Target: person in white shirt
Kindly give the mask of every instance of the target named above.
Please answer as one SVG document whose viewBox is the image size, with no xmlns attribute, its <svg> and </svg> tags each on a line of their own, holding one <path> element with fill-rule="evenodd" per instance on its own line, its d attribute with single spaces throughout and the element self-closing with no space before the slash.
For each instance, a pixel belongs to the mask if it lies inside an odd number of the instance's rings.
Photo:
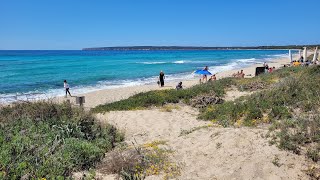
<svg viewBox="0 0 320 180">
<path fill-rule="evenodd" d="M 72 97 L 72 96 L 69 90 L 69 85 L 65 79 L 64 82 L 64 86 L 66 94 L 65 97 L 67 97 L 67 94 L 68 92 L 71 97 Z"/>
</svg>

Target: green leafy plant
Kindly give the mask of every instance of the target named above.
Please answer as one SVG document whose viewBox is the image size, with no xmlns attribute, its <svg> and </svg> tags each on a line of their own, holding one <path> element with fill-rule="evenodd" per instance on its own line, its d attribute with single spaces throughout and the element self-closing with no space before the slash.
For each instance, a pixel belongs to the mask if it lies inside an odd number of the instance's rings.
<svg viewBox="0 0 320 180">
<path fill-rule="evenodd" d="M 68 179 L 73 171 L 88 169 L 93 166 L 104 157 L 105 152 L 109 151 L 114 147 L 116 143 L 122 141 L 123 137 L 113 126 L 109 125 L 103 126 L 96 122 L 93 116 L 79 108 L 73 108 L 69 103 L 60 104 L 56 104 L 49 102 L 37 102 L 33 103 L 22 103 L 0 108 L 0 165 L 1 179 L 19 179 L 22 177 L 29 179 L 34 179 L 45 178 L 49 179 L 53 178 Z"/>
</svg>

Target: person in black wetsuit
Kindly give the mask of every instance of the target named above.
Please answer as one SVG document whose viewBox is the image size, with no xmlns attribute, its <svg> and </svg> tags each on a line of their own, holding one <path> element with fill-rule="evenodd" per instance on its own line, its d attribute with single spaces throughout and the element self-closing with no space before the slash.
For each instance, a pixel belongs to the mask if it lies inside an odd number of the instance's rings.
<svg viewBox="0 0 320 180">
<path fill-rule="evenodd" d="M 164 86 L 164 82 L 165 76 L 163 72 L 164 71 L 160 71 L 159 78 L 159 80 L 162 88 Z"/>
</svg>

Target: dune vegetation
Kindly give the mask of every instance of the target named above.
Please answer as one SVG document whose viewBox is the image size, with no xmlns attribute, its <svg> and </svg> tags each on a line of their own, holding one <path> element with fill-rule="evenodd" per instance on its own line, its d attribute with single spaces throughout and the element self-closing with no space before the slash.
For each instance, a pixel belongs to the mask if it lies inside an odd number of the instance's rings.
<svg viewBox="0 0 320 180">
<path fill-rule="evenodd" d="M 0 179 L 67 179 L 71 178 L 72 172 L 91 168 L 104 157 L 105 153 L 113 149 L 117 143 L 123 140 L 123 136 L 111 125 L 101 125 L 97 123 L 92 115 L 79 108 L 73 108 L 70 103 L 56 104 L 49 102 L 36 102 L 34 103 L 22 103 L 0 108 Z"/>
<path fill-rule="evenodd" d="M 169 103 L 188 103 L 195 97 L 207 94 L 213 94 L 223 98 L 226 91 L 230 88 L 235 88 L 240 91 L 250 91 L 255 92 L 248 96 L 241 97 L 232 101 L 226 101 L 222 103 L 212 104 L 200 109 L 199 119 L 210 121 L 225 127 L 233 126 L 237 127 L 242 126 L 257 126 L 262 124 L 266 124 L 270 125 L 270 132 L 268 135 L 271 144 L 276 144 L 279 148 L 291 151 L 298 154 L 303 154 L 317 163 L 320 158 L 320 118 L 317 114 L 319 113 L 320 97 L 320 66 L 312 67 L 288 67 L 274 71 L 274 72 L 247 79 L 227 78 L 204 84 L 197 85 L 188 89 L 180 90 L 174 90 L 152 91 L 144 93 L 140 93 L 127 99 L 112 103 L 99 106 L 91 110 L 94 112 L 104 112 L 116 110 L 128 110 L 143 109 L 155 106 L 164 106 Z"/>
<path fill-rule="evenodd" d="M 281 149 L 288 150 L 294 153 L 304 155 L 308 158 L 317 163 L 320 159 L 320 118 L 319 114 L 320 96 L 319 90 L 320 88 L 320 66 L 314 67 L 296 67 L 279 70 L 274 73 L 251 79 L 245 80 L 246 84 L 263 80 L 271 82 L 265 89 L 256 91 L 255 93 L 249 96 L 239 98 L 233 101 L 213 105 L 201 110 L 199 118 L 205 120 L 209 120 L 225 127 L 230 126 L 256 126 L 262 124 L 270 124 L 268 137 L 271 144 L 275 144 Z M 311 176 L 315 173 L 319 174 L 319 168 L 316 172 L 311 172 Z"/>
<path fill-rule="evenodd" d="M 183 102 L 187 103 L 193 98 L 201 94 L 207 94 L 213 92 L 218 96 L 223 96 L 225 93 L 225 89 L 231 85 L 232 85 L 233 81 L 231 78 L 226 78 L 221 80 L 209 83 L 202 84 L 194 86 L 190 88 L 181 90 L 178 91 L 174 89 L 164 90 L 156 90 L 145 92 L 139 93 L 127 99 L 122 100 L 108 104 L 100 105 L 92 109 L 92 112 L 96 113 L 100 113 L 109 111 L 120 110 L 132 110 L 143 109 L 155 106 L 162 106 L 169 103 L 176 103 Z"/>
</svg>

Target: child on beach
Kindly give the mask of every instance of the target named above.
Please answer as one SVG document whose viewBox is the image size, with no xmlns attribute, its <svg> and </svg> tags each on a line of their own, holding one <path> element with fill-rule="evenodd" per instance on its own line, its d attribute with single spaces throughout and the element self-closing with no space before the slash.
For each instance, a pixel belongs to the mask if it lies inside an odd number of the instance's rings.
<svg viewBox="0 0 320 180">
<path fill-rule="evenodd" d="M 72 96 L 69 90 L 69 85 L 65 79 L 64 82 L 64 86 L 66 94 L 65 97 L 67 97 L 67 94 L 68 92 L 71 98 Z"/>
</svg>

